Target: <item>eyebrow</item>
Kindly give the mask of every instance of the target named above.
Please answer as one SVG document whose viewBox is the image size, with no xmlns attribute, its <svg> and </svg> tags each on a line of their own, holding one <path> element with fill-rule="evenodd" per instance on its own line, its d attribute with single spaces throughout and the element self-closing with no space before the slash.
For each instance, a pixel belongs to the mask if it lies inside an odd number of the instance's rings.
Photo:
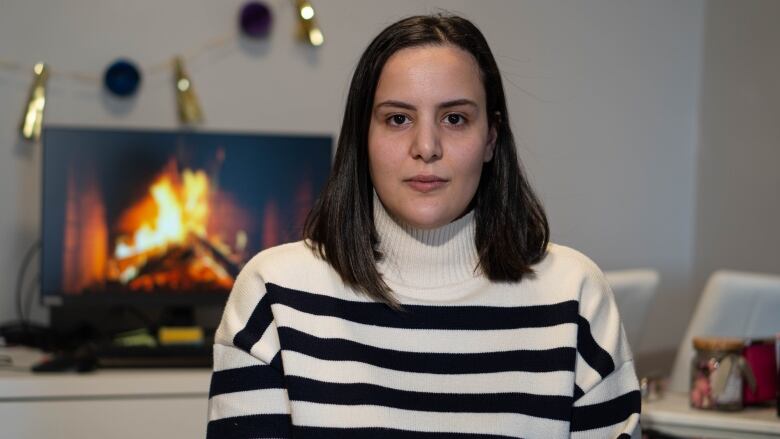
<svg viewBox="0 0 780 439">
<path fill-rule="evenodd" d="M 478 108 L 477 103 L 468 99 L 462 98 L 444 102 L 436 106 L 440 109 L 453 107 L 458 106 L 466 105 L 471 106 Z M 387 100 L 375 105 L 377 109 L 384 106 L 394 107 L 412 110 L 417 109 L 413 105 L 402 101 L 392 100 Z"/>
</svg>

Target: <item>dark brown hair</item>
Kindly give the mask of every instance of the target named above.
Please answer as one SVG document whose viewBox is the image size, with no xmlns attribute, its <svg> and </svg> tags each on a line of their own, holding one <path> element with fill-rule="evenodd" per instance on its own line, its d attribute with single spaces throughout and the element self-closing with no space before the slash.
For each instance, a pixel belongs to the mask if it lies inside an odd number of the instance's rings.
<svg viewBox="0 0 780 439">
<path fill-rule="evenodd" d="M 479 65 L 486 94 L 486 106 L 489 122 L 497 131 L 494 158 L 484 164 L 478 189 L 471 204 L 475 211 L 476 230 L 475 243 L 479 257 L 478 267 L 491 281 L 518 281 L 533 271 L 530 266 L 542 259 L 549 241 L 549 227 L 543 207 L 530 186 L 520 166 L 510 125 L 500 72 L 485 38 L 475 25 L 462 17 L 438 14 L 408 17 L 387 27 L 372 41 L 360 58 L 351 82 L 333 168 L 325 188 L 307 219 L 304 229 L 304 238 L 339 274 L 346 284 L 376 300 L 398 309 L 398 302 L 376 268 L 376 262 L 381 259 L 373 216 L 373 186 L 369 175 L 368 132 L 376 87 L 383 68 L 390 56 L 404 48 L 429 45 L 451 45 L 469 52 Z"/>
</svg>

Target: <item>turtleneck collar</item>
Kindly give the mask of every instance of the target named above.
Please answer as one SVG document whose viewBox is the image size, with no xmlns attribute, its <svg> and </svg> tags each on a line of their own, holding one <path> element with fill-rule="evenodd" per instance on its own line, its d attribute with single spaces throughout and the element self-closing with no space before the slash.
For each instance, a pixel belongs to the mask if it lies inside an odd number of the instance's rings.
<svg viewBox="0 0 780 439">
<path fill-rule="evenodd" d="M 390 284 L 417 289 L 436 288 L 459 284 L 482 277 L 481 271 L 477 268 L 479 259 L 475 244 L 475 235 L 476 225 L 473 211 L 440 228 L 432 229 L 416 229 L 398 222 L 389 215 L 376 194 L 374 194 L 374 221 L 379 240 L 379 249 L 384 257 L 377 265 L 380 272 Z"/>
</svg>

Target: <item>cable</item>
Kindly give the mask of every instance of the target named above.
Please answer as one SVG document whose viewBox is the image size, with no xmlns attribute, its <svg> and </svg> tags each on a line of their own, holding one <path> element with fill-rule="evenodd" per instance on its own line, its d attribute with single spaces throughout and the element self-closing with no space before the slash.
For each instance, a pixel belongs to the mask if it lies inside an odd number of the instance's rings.
<svg viewBox="0 0 780 439">
<path fill-rule="evenodd" d="M 33 301 L 35 297 L 35 291 L 36 287 L 40 287 L 40 282 L 41 278 L 39 273 L 27 286 L 23 294 L 27 296 L 25 297 L 26 301 L 24 304 L 25 321 L 32 322 L 32 313 Z"/>
<path fill-rule="evenodd" d="M 16 306 L 19 320 L 22 326 L 26 327 L 28 323 L 23 308 L 23 290 L 24 278 L 28 267 L 32 259 L 40 248 L 41 244 L 41 240 L 36 240 L 32 246 L 27 251 L 23 259 L 17 276 L 16 285 Z"/>
</svg>

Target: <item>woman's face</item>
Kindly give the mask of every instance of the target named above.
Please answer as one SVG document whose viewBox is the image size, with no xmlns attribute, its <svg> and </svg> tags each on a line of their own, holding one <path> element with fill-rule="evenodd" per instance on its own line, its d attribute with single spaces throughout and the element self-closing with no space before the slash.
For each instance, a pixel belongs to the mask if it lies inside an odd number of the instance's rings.
<svg viewBox="0 0 780 439">
<path fill-rule="evenodd" d="M 383 67 L 376 90 L 368 137 L 368 148 L 371 178 L 376 191 L 384 206 L 395 219 L 416 228 L 430 229 L 446 225 L 464 214 L 478 187 L 483 164 L 492 159 L 496 135 L 495 128 L 489 127 L 486 109 L 485 91 L 481 81 L 479 67 L 472 55 L 454 46 L 444 45 L 402 49 L 391 56 Z"/>
</svg>

